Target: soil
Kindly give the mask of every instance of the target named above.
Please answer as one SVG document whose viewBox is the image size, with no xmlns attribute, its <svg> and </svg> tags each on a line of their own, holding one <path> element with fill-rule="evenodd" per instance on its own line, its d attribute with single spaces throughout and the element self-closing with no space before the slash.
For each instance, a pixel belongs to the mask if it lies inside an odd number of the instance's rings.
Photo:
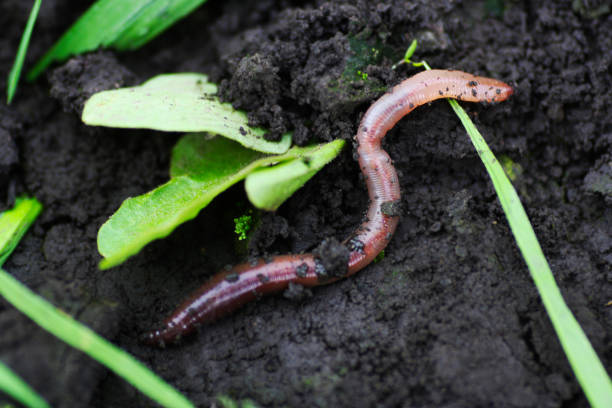
<svg viewBox="0 0 612 408">
<path fill-rule="evenodd" d="M 217 394 L 250 399 L 264 407 L 584 407 L 589 406 L 573 375 L 509 229 L 486 172 L 455 115 L 443 101 L 418 109 L 387 134 L 384 144 L 399 171 L 403 194 L 401 223 L 383 258 L 349 279 L 308 291 L 293 287 L 288 293 L 265 298 L 206 328 L 176 346 L 160 350 L 139 343 L 140 334 L 158 324 L 182 298 L 225 265 L 256 255 L 311 251 L 327 238 L 344 239 L 359 222 L 367 205 L 367 195 L 350 145 L 274 214 L 259 214 L 261 223 L 246 247 L 235 239 L 233 219 L 250 208 L 241 185 L 217 197 L 198 217 L 115 269 L 98 271 L 97 230 L 127 197 L 142 194 L 167 180 L 170 150 L 180 135 L 86 127 L 78 118 L 83 101 L 94 91 L 139 83 L 159 73 L 192 71 L 206 73 L 221 84 L 222 97 L 248 112 L 251 122 L 269 128 L 271 138 L 292 128 L 296 143 L 352 138 L 361 115 L 384 90 L 419 70 L 405 65 L 392 69 L 414 37 L 420 40 L 417 55 L 434 67 L 459 69 L 504 80 L 516 89 L 511 100 L 495 106 L 465 105 L 496 155 L 514 171 L 516 187 L 564 296 L 608 370 L 612 372 L 612 284 L 612 18 L 609 1 L 355 1 L 345 2 L 266 0 L 256 2 L 212 0 L 144 48 L 131 53 L 99 52 L 57 65 L 36 83 L 21 83 L 12 106 L 0 105 L 0 207 L 8 209 L 16 195 L 26 192 L 40 199 L 45 209 L 4 268 L 36 292 L 146 363 L 200 407 L 214 406 Z M 0 303 L 0 358 L 56 407 L 147 407 L 153 403 L 101 365 L 44 332 L 2 299 Z M 91 2 L 44 1 L 27 58 L 30 67 Z M 0 88 L 3 89 L 31 3 L 18 0 L 0 2 Z"/>
</svg>

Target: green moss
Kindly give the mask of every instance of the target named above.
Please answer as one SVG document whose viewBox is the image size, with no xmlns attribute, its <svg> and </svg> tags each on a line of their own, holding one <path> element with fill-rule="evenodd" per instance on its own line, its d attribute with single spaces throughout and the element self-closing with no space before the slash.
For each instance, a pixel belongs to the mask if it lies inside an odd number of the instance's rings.
<svg viewBox="0 0 612 408">
<path fill-rule="evenodd" d="M 248 232 L 252 229 L 253 225 L 253 221 L 252 210 L 249 210 L 248 213 L 244 214 L 237 218 L 234 218 L 235 228 L 235 232 L 238 236 L 238 240 L 244 240 L 247 238 Z"/>
<path fill-rule="evenodd" d="M 514 182 L 523 172 L 522 166 L 520 164 L 516 163 L 508 156 L 502 155 L 499 159 L 501 165 L 504 171 L 510 180 Z"/>
<path fill-rule="evenodd" d="M 370 33 L 366 31 L 361 33 L 354 37 L 349 38 L 349 45 L 353 55 L 347 61 L 342 77 L 346 81 L 368 81 L 368 76 L 363 72 L 368 65 L 377 65 L 381 63 L 384 57 L 393 59 L 397 57 L 391 48 L 382 43 L 379 38 L 371 39 Z"/>
<path fill-rule="evenodd" d="M 397 55 L 391 48 L 387 46 L 377 37 L 373 37 L 370 32 L 365 31 L 349 38 L 349 44 L 352 56 L 347 59 L 343 73 L 337 80 L 333 80 L 328 83 L 328 87 L 334 92 L 343 95 L 342 99 L 348 99 L 357 103 L 374 98 L 388 89 L 379 80 L 368 75 L 366 68 L 371 65 L 379 65 L 385 57 L 392 60 Z"/>
</svg>

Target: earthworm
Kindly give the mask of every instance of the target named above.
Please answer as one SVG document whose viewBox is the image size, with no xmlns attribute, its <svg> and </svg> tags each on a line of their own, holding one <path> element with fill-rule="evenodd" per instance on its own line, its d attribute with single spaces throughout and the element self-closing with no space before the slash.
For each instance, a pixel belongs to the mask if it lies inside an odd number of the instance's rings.
<svg viewBox="0 0 612 408">
<path fill-rule="evenodd" d="M 330 283 L 353 274 L 366 266 L 386 247 L 394 232 L 399 220 L 400 189 L 397 174 L 389 156 L 381 147 L 381 142 L 386 133 L 402 118 L 418 106 L 442 98 L 454 98 L 462 101 L 491 103 L 505 100 L 514 92 L 510 86 L 497 80 L 452 70 L 428 70 L 415 75 L 403 81 L 381 97 L 367 110 L 360 123 L 356 136 L 358 161 L 367 186 L 370 202 L 365 220 L 344 243 L 349 251 L 348 266 L 339 273 L 328 272 L 318 257 L 312 254 L 300 254 L 276 256 L 269 260 L 258 260 L 252 263 L 244 263 L 216 275 L 200 288 L 165 320 L 162 328 L 148 333 L 144 338 L 147 343 L 162 346 L 174 342 L 195 329 L 201 324 L 211 322 L 262 295 L 283 290 L 293 283 L 309 287 Z"/>
</svg>

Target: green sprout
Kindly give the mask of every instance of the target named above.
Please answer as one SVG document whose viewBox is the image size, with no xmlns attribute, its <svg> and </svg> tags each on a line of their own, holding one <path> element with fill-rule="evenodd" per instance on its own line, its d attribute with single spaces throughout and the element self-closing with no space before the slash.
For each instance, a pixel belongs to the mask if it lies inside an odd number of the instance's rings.
<svg viewBox="0 0 612 408">
<path fill-rule="evenodd" d="M 411 58 L 415 51 L 417 47 L 417 41 L 418 40 L 414 39 L 406 51 L 403 59 L 397 63 L 392 66 L 393 71 L 394 70 L 400 65 L 407 63 L 409 63 L 416 67 L 426 66 L 428 70 L 429 69 L 430 69 L 427 65 L 425 61 L 417 62 L 412 62 Z"/>
</svg>

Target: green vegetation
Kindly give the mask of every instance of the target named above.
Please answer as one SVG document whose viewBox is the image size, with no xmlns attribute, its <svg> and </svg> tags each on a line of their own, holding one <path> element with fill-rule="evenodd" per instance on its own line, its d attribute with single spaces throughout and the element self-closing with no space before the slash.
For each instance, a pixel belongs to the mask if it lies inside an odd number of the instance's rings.
<svg viewBox="0 0 612 408">
<path fill-rule="evenodd" d="M 22 69 L 33 28 L 38 15 L 42 0 L 35 0 L 33 7 L 30 14 L 20 42 L 13 66 L 9 74 L 7 84 L 7 104 L 10 104 L 15 94 Z"/>
<path fill-rule="evenodd" d="M 511 181 L 514 181 L 522 174 L 523 170 L 521 165 L 513 161 L 510 157 L 504 155 L 500 157 L 500 163 L 506 174 Z"/>
<path fill-rule="evenodd" d="M 101 228 L 98 235 L 98 250 L 106 258 L 100 263 L 101 268 L 109 268 L 117 265 L 138 252 L 151 241 L 165 237 L 180 224 L 193 218 L 215 197 L 240 180 L 245 179 L 245 188 L 250 201 L 258 208 L 273 211 L 339 153 L 345 142 L 339 141 L 301 148 L 296 146 L 289 150 L 291 135 L 286 133 L 280 142 L 268 142 L 263 137 L 265 130 L 248 127 L 246 114 L 233 109 L 230 104 L 221 104 L 215 96 L 217 89 L 215 84 L 208 82 L 206 75 L 191 73 L 159 75 L 140 86 L 100 92 L 92 96 L 85 104 L 82 119 L 86 124 L 130 128 L 145 128 L 169 131 L 186 131 L 191 132 L 208 131 L 225 137 L 211 137 L 204 133 L 188 133 L 180 140 L 173 150 L 171 165 L 171 178 L 167 183 L 144 195 L 127 199 L 118 210 Z M 263 153 L 277 153 L 273 157 Z"/>
<path fill-rule="evenodd" d="M 245 240 L 249 231 L 251 230 L 253 225 L 253 221 L 252 210 L 249 210 L 249 214 L 244 214 L 237 218 L 234 218 L 235 228 L 235 232 L 238 236 L 238 240 Z"/>
<path fill-rule="evenodd" d="M 108 47 L 120 50 L 133 50 L 142 46 L 206 1 L 204 0 L 98 0 L 69 28 L 52 48 L 37 62 L 35 66 L 28 74 L 28 80 L 34 80 L 53 62 L 62 61 L 73 55 Z"/>
<path fill-rule="evenodd" d="M 490 176 L 499 199 L 518 246 L 526 262 L 532 278 L 567 357 L 580 384 L 591 405 L 596 408 L 612 407 L 612 382 L 579 324 L 565 303 L 524 209 L 516 192 L 490 149 L 465 112 L 455 100 L 448 100 L 466 128 L 477 151 Z"/>
<path fill-rule="evenodd" d="M 21 197 L 16 200 L 15 207 L 11 210 L 6 211 L 0 214 L 0 268 L 13 251 L 27 230 L 37 217 L 42 209 L 42 205 L 34 198 Z"/>
<path fill-rule="evenodd" d="M 590 404 L 596 408 L 612 407 L 612 382 L 582 329 L 563 299 L 559 289 L 524 209 L 516 192 L 502 167 L 469 117 L 456 100 L 448 99 L 451 106 L 463 124 L 490 177 L 515 239 L 558 337 L 573 370 Z M 405 62 L 431 69 L 425 61 L 413 63 L 410 59 L 417 45 L 414 40 L 409 49 L 414 48 L 411 53 L 406 53 Z"/>
<path fill-rule="evenodd" d="M 373 263 L 377 263 L 384 259 L 385 255 L 385 251 L 383 250 L 374 258 Z"/>
<path fill-rule="evenodd" d="M 291 138 L 287 133 L 280 142 L 271 142 L 264 139 L 265 129 L 249 127 L 247 116 L 244 112 L 235 110 L 229 103 L 220 103 L 216 96 L 217 88 L 216 84 L 208 82 L 206 75 L 194 73 L 179 73 L 156 76 L 139 86 L 105 91 L 94 94 L 86 103 L 82 115 L 83 122 L 89 125 L 122 128 L 141 128 L 177 132 L 209 132 L 221 135 L 236 141 L 248 148 L 267 153 L 281 154 L 287 151 L 291 143 Z"/>
<path fill-rule="evenodd" d="M 194 407 L 188 400 L 132 356 L 101 337 L 91 330 L 31 291 L 6 272 L 0 268 L 0 296 L 4 297 L 7 301 L 31 319 L 38 325 L 71 346 L 82 351 L 98 361 L 123 378 L 146 395 L 163 406 L 182 408 L 183 407 Z M 14 209 L 0 215 L 0 231 L 17 231 L 9 234 L 3 234 L 0 238 L 0 252 L 6 255 L 10 253 L 41 210 L 41 205 L 34 199 L 21 198 Z M 45 407 L 46 403 L 2 365 L 0 365 L 0 388 L 28 406 Z"/>
<path fill-rule="evenodd" d="M 4 364 L 0 361 L 0 390 L 26 406 L 33 408 L 45 408 L 49 407 L 46 401 L 41 397 L 25 382 Z"/>
<path fill-rule="evenodd" d="M 101 263 L 101 268 L 109 268 L 119 264 L 142 249 L 149 242 L 166 236 L 182 223 L 193 218 L 216 196 L 245 177 L 248 186 L 256 186 L 254 205 L 266 208 L 276 208 L 299 188 L 323 166 L 335 157 L 344 145 L 344 141 L 338 140 L 327 144 L 304 147 L 294 147 L 282 155 L 266 155 L 243 147 L 237 143 L 222 137 L 211 137 L 205 134 L 193 133 L 184 136 L 174 148 L 171 163 L 171 178 L 167 183 L 144 195 L 127 199 L 118 210 L 101 228 L 98 235 L 98 250 L 105 258 Z"/>
</svg>

